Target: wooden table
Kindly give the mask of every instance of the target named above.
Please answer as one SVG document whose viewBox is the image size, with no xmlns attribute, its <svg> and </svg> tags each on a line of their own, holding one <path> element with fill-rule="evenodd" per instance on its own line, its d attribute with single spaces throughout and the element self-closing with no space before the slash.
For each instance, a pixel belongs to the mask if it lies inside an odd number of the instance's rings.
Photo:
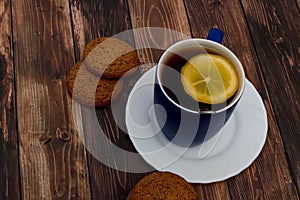
<svg viewBox="0 0 300 200">
<path fill-rule="evenodd" d="M 102 0 L 89 1 L 83 0 L 0 0 L 0 7 L 0 199 L 125 199 L 133 187 L 146 173 L 128 173 L 113 169 L 103 164 L 93 157 L 86 148 L 78 134 L 79 130 L 83 130 L 84 134 L 90 136 L 97 131 L 95 125 L 99 123 L 111 141 L 123 149 L 136 152 L 127 134 L 116 125 L 124 123 L 124 109 L 120 108 L 120 121 L 116 123 L 112 116 L 111 108 L 97 109 L 98 120 L 90 116 L 90 108 L 72 103 L 66 89 L 66 75 L 73 64 L 81 59 L 84 47 L 91 40 L 97 37 L 110 36 L 130 29 L 144 27 L 162 27 L 175 30 L 192 37 L 205 38 L 210 27 L 218 27 L 226 32 L 223 43 L 235 53 L 244 65 L 246 76 L 254 85 L 261 96 L 267 111 L 268 121 L 268 133 L 265 145 L 260 155 L 251 166 L 236 176 L 225 181 L 209 184 L 193 184 L 200 199 L 299 199 L 300 183 L 300 48 L 300 0 L 294 0 L 239 0 Z M 161 53 L 154 49 L 138 50 L 141 63 L 156 63 Z M 128 82 L 121 97 L 124 107 L 131 87 L 135 81 Z M 149 42 L 141 39 L 142 36 L 134 35 L 133 39 L 137 46 Z M 128 158 L 117 158 L 131 166 L 135 164 Z M 103 154 L 113 156 L 108 148 L 104 148 Z"/>
</svg>

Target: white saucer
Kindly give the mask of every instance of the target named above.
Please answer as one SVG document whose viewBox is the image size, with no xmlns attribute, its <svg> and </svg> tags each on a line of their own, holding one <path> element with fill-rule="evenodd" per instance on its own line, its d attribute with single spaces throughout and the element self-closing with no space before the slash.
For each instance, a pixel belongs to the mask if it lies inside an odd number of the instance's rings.
<svg viewBox="0 0 300 200">
<path fill-rule="evenodd" d="M 134 87 L 129 96 L 126 108 L 126 123 L 129 136 L 136 149 L 147 162 L 156 169 L 160 171 L 169 171 L 177 174 L 185 178 L 188 182 L 195 183 L 209 183 L 224 180 L 236 175 L 248 167 L 257 157 L 261 151 L 266 140 L 268 124 L 266 111 L 264 105 L 260 96 L 252 84 L 247 79 L 244 93 L 231 117 L 225 126 L 218 134 L 218 138 L 205 157 L 199 158 L 199 153 L 201 146 L 190 148 L 186 148 L 180 147 L 168 141 L 163 134 L 155 121 L 153 96 L 155 79 L 155 66 L 141 77 Z"/>
</svg>

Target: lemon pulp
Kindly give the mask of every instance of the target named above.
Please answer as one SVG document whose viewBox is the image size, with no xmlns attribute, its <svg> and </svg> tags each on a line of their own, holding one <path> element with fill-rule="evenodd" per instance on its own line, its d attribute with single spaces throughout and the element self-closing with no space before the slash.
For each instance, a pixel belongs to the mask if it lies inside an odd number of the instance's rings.
<svg viewBox="0 0 300 200">
<path fill-rule="evenodd" d="M 232 63 L 224 57 L 220 55 L 210 54 L 201 54 L 193 57 L 182 67 L 181 72 L 181 81 L 185 92 L 198 102 L 209 104 L 218 104 L 224 102 L 235 94 L 239 86 L 239 80 L 238 75 Z"/>
</svg>

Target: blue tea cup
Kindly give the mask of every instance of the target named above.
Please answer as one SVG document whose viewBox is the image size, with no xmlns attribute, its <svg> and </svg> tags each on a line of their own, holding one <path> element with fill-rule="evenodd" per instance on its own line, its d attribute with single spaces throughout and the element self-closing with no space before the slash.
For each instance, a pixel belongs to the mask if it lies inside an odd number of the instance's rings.
<svg viewBox="0 0 300 200">
<path fill-rule="evenodd" d="M 155 106 L 155 116 L 158 124 L 166 138 L 175 144 L 184 147 L 193 147 L 201 144 L 207 141 L 220 132 L 232 114 L 243 93 L 245 85 L 245 74 L 242 65 L 233 52 L 221 44 L 222 39 L 212 40 L 209 36 L 208 39 L 200 39 L 196 38 L 184 40 L 176 43 L 166 50 L 161 57 L 156 67 L 156 83 L 154 89 L 154 103 L 161 106 Z M 189 97 L 185 92 L 180 81 L 181 77 L 180 71 L 182 66 L 193 56 L 204 53 L 217 54 L 228 59 L 234 66 L 238 75 L 239 81 L 239 87 L 235 95 L 226 102 L 214 105 L 202 105 Z"/>
</svg>

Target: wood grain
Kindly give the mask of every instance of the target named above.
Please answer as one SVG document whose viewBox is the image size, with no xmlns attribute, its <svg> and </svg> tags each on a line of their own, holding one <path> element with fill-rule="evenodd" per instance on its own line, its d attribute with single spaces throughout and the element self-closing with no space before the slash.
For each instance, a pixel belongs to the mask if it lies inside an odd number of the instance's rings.
<svg viewBox="0 0 300 200">
<path fill-rule="evenodd" d="M 163 51 L 176 42 L 181 40 L 186 39 L 191 37 L 189 26 L 183 1 L 181 0 L 171 1 L 151 0 L 153 1 L 139 0 L 130 0 L 128 1 L 132 26 L 133 29 L 142 28 L 147 28 L 140 31 L 135 31 L 134 35 L 136 46 L 138 50 L 139 57 L 141 62 L 146 65 L 142 68 L 142 72 L 146 71 L 153 66 L 157 62 Z M 161 31 L 148 30 L 147 27 L 157 27 L 164 28 L 165 31 L 159 30 Z M 169 30 L 177 31 L 179 34 L 171 33 Z M 153 48 L 144 48 L 148 46 Z"/>
<path fill-rule="evenodd" d="M 125 108 L 129 92 L 140 75 L 136 74 L 125 82 L 125 89 L 114 105 L 103 109 L 96 109 L 96 118 L 91 108 L 84 107 L 72 101 L 66 91 L 65 77 L 70 67 L 81 58 L 84 47 L 91 40 L 97 37 L 110 36 L 132 28 L 159 27 L 178 31 L 186 35 L 156 36 L 152 31 L 135 31 L 128 40 L 139 49 L 149 45 L 156 48 L 138 50 L 140 60 L 146 65 L 140 69 L 142 74 L 153 66 L 158 60 L 163 50 L 173 43 L 186 37 L 196 37 L 205 38 L 210 27 L 219 27 L 225 31 L 224 45 L 230 48 L 240 59 L 245 69 L 247 78 L 252 82 L 262 97 L 267 111 L 269 127 L 267 140 L 262 152 L 251 166 L 238 175 L 225 181 L 209 184 L 193 184 L 200 199 L 299 199 L 300 177 L 299 155 L 300 129 L 299 97 L 300 87 L 299 77 L 300 67 L 300 1 L 284 0 L 280 1 L 212 0 L 113 0 L 109 1 L 73 0 L 50 0 L 24 1 L 0 0 L 0 199 L 125 199 L 132 188 L 138 181 L 153 170 L 141 157 L 134 158 L 125 154 L 115 154 L 106 138 L 122 150 L 137 153 L 126 133 L 125 116 Z M 146 173 L 126 173 L 118 169 L 119 164 L 130 170 L 138 165 Z M 106 157 L 116 169 L 107 166 L 95 156 L 94 152 Z"/>
<path fill-rule="evenodd" d="M 187 0 L 186 4 L 193 36 L 203 38 L 207 37 L 208 30 L 212 27 L 218 27 L 224 31 L 225 35 L 223 43 L 233 51 L 241 61 L 245 69 L 247 78 L 252 82 L 262 97 L 268 112 L 269 128 L 267 140 L 263 151 L 256 161 L 247 169 L 244 172 L 228 181 L 231 197 L 234 199 L 254 199 L 258 198 L 273 199 L 279 198 L 282 199 L 297 198 L 297 190 L 292 181 L 291 175 L 288 169 L 288 162 L 285 157 L 285 151 L 278 128 L 274 122 L 276 119 L 273 112 L 273 109 L 270 104 L 271 99 L 269 97 L 264 80 L 259 61 L 256 56 L 256 52 L 251 42 L 251 38 L 242 8 L 239 1 L 231 1 L 227 0 L 219 1 L 201 1 Z M 255 16 L 259 16 L 258 12 Z M 256 36 L 260 34 L 253 34 Z"/>
<path fill-rule="evenodd" d="M 12 36 L 11 25 L 11 9 L 9 0 L 0 1 L 0 184 L 0 199 L 20 199 L 20 189 L 19 174 L 18 157 L 17 136 L 15 99 L 14 80 L 14 70 L 12 60 L 12 49 L 11 40 Z"/>
<path fill-rule="evenodd" d="M 225 181 L 221 181 L 223 182 L 219 182 L 210 184 L 193 184 L 198 196 L 198 199 L 211 199 L 215 200 L 216 199 L 229 200 L 231 199 L 230 194 L 227 183 Z"/>
<path fill-rule="evenodd" d="M 288 157 L 289 162 L 292 175 L 295 179 L 299 191 L 300 185 L 300 168 L 299 164 L 300 160 L 299 154 L 300 148 L 300 100 L 299 96 L 300 90 L 300 26 L 300 13 L 295 1 L 283 0 L 285 1 L 273 1 L 256 2 L 242 1 L 247 19 L 259 59 L 266 82 L 273 108 L 276 118 Z M 288 9 L 288 13 L 284 11 Z"/>
<path fill-rule="evenodd" d="M 20 166 L 22 199 L 90 199 L 88 175 L 84 148 L 80 139 L 79 139 L 72 120 L 70 101 L 67 97 L 65 78 L 66 73 L 74 61 L 69 5 L 67 0 L 62 0 L 58 1 L 12 1 L 13 11 L 14 55 L 15 55 L 17 106 L 17 113 L 19 132 Z M 69 141 L 61 138 L 70 137 Z"/>
<path fill-rule="evenodd" d="M 145 0 L 140 1 L 128 0 L 133 28 L 152 27 L 159 27 L 176 31 L 181 33 L 184 35 L 170 34 L 166 34 L 167 38 L 162 35 L 154 35 L 146 31 L 139 32 L 135 32 L 135 36 L 136 46 L 139 48 L 149 45 L 157 44 L 151 49 L 143 49 L 139 51 L 140 57 L 144 63 L 153 63 L 157 63 L 160 56 L 163 51 L 158 51 L 154 48 L 161 49 L 165 49 L 177 41 L 189 38 L 191 34 L 185 9 L 184 2 L 180 0 L 164 0 L 166 1 L 158 0 L 149 1 Z M 197 192 L 199 199 L 230 199 L 230 194 L 226 182 L 221 182 L 216 184 L 203 185 L 197 184 L 193 185 Z M 144 71 L 154 66 L 151 64 L 144 69 Z"/>
<path fill-rule="evenodd" d="M 82 107 L 83 123 L 83 129 L 86 147 L 89 151 L 88 160 L 92 197 L 94 199 L 125 199 L 136 182 L 144 176 L 144 173 L 134 174 L 136 173 L 126 173 L 116 169 L 120 165 L 125 167 L 125 171 L 138 166 L 146 172 L 153 169 L 139 156 L 135 160 L 125 154 L 115 154 L 112 146 L 117 147 L 123 150 L 132 152 L 134 149 L 126 132 L 125 119 L 125 109 L 128 95 L 132 87 L 139 75 L 138 74 L 124 81 L 124 88 L 121 95 L 116 102 L 114 102 L 113 107 L 109 107 L 96 110 L 96 118 L 93 114 L 93 108 Z M 76 53 L 76 57 L 79 61 L 82 57 L 82 53 L 86 44 L 97 37 L 109 37 L 127 30 L 131 28 L 129 18 L 127 11 L 126 2 L 122 0 L 104 1 L 76 1 L 72 0 L 71 5 Z M 129 33 L 128 41 L 133 41 L 132 37 Z M 101 155 L 110 158 L 103 161 Z M 113 108 L 117 110 L 116 115 L 114 115 Z M 105 140 L 106 138 L 110 141 Z"/>
</svg>

